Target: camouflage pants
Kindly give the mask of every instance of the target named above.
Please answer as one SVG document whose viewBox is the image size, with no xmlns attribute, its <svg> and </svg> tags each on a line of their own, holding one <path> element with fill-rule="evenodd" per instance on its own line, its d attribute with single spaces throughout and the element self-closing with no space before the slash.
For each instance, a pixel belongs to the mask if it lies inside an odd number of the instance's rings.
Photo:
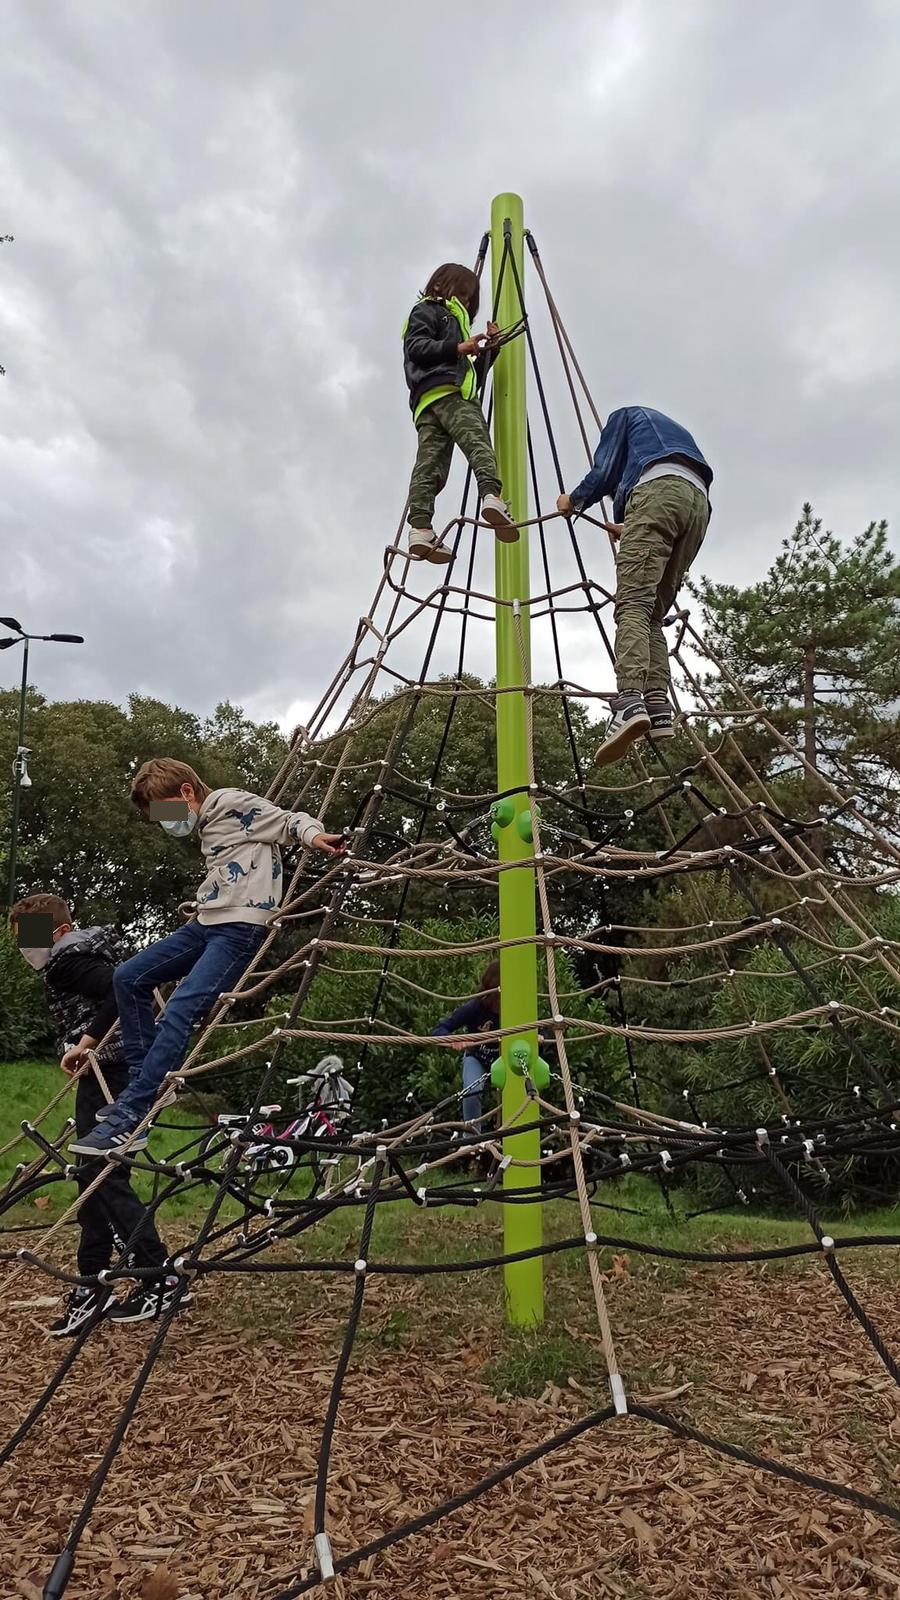
<svg viewBox="0 0 900 1600">
<path fill-rule="evenodd" d="M 616 563 L 617 576 L 615 661 L 618 691 L 667 690 L 671 681 L 668 653 L 661 624 L 703 542 L 709 519 L 709 505 L 704 493 L 685 479 L 673 476 L 654 479 L 634 490 L 628 503 Z"/>
<path fill-rule="evenodd" d="M 501 489 L 496 460 L 481 405 L 477 399 L 466 399 L 457 391 L 433 402 L 421 415 L 417 424 L 418 448 L 410 484 L 408 521 L 412 527 L 422 529 L 431 528 L 436 495 L 444 488 L 449 474 L 454 444 L 458 445 L 473 471 L 481 495 L 499 494 Z"/>
</svg>

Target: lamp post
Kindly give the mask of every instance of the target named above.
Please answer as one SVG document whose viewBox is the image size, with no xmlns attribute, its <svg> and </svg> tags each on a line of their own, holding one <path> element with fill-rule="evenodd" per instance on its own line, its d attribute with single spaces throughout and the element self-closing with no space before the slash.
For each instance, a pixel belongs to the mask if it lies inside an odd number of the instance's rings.
<svg viewBox="0 0 900 1600">
<path fill-rule="evenodd" d="M 15 637 L 0 638 L 0 650 L 9 648 L 22 641 L 24 646 L 19 708 L 17 745 L 12 767 L 14 781 L 7 891 L 7 905 L 12 906 L 15 900 L 17 840 L 20 807 L 21 788 L 32 785 L 27 770 L 27 758 L 30 753 L 24 744 L 26 700 L 28 676 L 29 644 L 34 641 L 82 644 L 84 640 L 82 636 L 71 634 L 30 635 L 24 631 L 16 619 L 9 617 L 0 617 L 0 626 L 14 630 Z"/>
</svg>

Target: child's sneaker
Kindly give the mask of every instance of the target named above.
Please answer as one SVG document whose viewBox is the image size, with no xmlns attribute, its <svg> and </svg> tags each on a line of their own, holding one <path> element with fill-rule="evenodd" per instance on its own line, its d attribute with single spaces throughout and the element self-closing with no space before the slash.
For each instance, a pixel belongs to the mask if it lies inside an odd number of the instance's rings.
<svg viewBox="0 0 900 1600">
<path fill-rule="evenodd" d="M 650 737 L 655 740 L 674 737 L 674 711 L 664 691 L 650 691 L 645 693 L 644 699 L 647 712 L 650 718 Z"/>
<path fill-rule="evenodd" d="M 602 765 L 610 764 L 620 759 L 634 741 L 650 730 L 651 720 L 641 694 L 636 692 L 626 692 L 610 697 L 610 707 L 612 714 L 603 743 L 599 747 L 595 755 L 595 764 Z"/>
<path fill-rule="evenodd" d="M 491 525 L 500 541 L 510 543 L 519 541 L 519 530 L 512 518 L 505 502 L 498 495 L 488 494 L 483 499 L 481 509 L 481 519 Z"/>
<path fill-rule="evenodd" d="M 146 1147 L 150 1133 L 146 1129 L 137 1135 L 133 1133 L 134 1124 L 123 1123 L 110 1107 L 107 1116 L 88 1133 L 73 1140 L 68 1147 L 70 1153 L 90 1160 L 118 1154 L 127 1144 L 129 1148 L 124 1152 L 125 1158 L 141 1153 Z"/>
<path fill-rule="evenodd" d="M 170 1276 L 140 1284 L 124 1301 L 118 1302 L 108 1314 L 109 1320 L 118 1323 L 130 1323 L 160 1319 L 171 1307 L 176 1290 L 181 1280 L 176 1276 Z M 189 1286 L 182 1295 L 178 1303 L 179 1310 L 192 1303 L 192 1292 Z"/>
<path fill-rule="evenodd" d="M 50 1337 L 73 1336 L 82 1330 L 86 1322 L 96 1316 L 97 1321 L 102 1320 L 103 1309 L 109 1306 L 114 1297 L 110 1291 L 82 1285 L 76 1285 L 66 1298 L 61 1315 L 50 1324 L 47 1331 Z"/>
<path fill-rule="evenodd" d="M 408 550 L 410 559 L 444 565 L 452 561 L 452 551 L 438 540 L 433 530 L 429 529 L 411 529 L 408 536 Z"/>
</svg>

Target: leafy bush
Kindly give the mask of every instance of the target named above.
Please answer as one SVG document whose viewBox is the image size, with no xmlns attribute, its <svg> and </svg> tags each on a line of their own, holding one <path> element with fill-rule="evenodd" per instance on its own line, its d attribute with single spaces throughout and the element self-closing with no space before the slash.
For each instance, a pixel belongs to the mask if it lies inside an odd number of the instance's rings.
<svg viewBox="0 0 900 1600">
<path fill-rule="evenodd" d="M 490 954 L 460 955 L 455 947 L 497 937 L 493 919 L 475 917 L 462 921 L 426 920 L 414 935 L 404 930 L 399 950 L 433 950 L 435 954 L 396 955 L 390 962 L 374 1024 L 370 1020 L 381 977 L 380 929 L 367 929 L 355 938 L 372 949 L 330 955 L 320 966 L 296 1027 L 313 1034 L 319 1024 L 323 1033 L 343 1032 L 365 1036 L 374 1031 L 430 1036 L 440 1018 L 477 991 Z M 286 1087 L 286 1079 L 310 1069 L 321 1056 L 332 1051 L 340 1055 L 357 1087 L 355 1106 L 358 1122 L 375 1127 L 383 1118 L 393 1123 L 458 1091 L 460 1084 L 460 1057 L 439 1045 L 387 1044 L 334 1043 L 311 1037 L 291 1040 L 281 1049 L 268 1100 L 294 1106 L 296 1089 Z M 574 1075 L 583 1085 L 618 1093 L 624 1070 L 624 1054 L 618 1040 L 601 1040 L 573 1029 L 567 1052 Z M 252 1100 L 271 1047 L 209 1077 L 209 1087 L 238 1108 Z M 557 974 L 565 1014 L 570 1018 L 591 1017 L 606 1021 L 606 1013 L 582 993 L 565 954 L 557 953 Z M 241 1037 L 242 1045 L 284 1023 L 291 1001 L 290 991 L 275 994 L 266 1009 L 266 1020 Z M 223 1050 L 221 1034 L 212 1038 L 216 1056 Z M 546 991 L 546 974 L 539 966 L 539 989 Z M 539 1003 L 544 1016 L 550 1013 L 545 992 Z M 550 1095 L 560 1098 L 558 1084 Z"/>
<path fill-rule="evenodd" d="M 653 1072 L 673 1114 L 706 1120 L 716 1127 L 745 1128 L 778 1121 L 787 1111 L 767 1067 L 770 1061 L 795 1116 L 822 1117 L 832 1112 L 844 1115 L 881 1100 L 875 1074 L 889 1084 L 896 1079 L 896 1035 L 877 1021 L 879 1008 L 898 1006 L 898 984 L 875 960 L 863 962 L 838 955 L 829 958 L 821 947 L 789 934 L 787 943 L 794 961 L 807 972 L 812 991 L 794 969 L 785 951 L 768 939 L 741 958 L 733 945 L 733 973 L 695 987 L 689 981 L 711 971 L 706 956 L 687 957 L 668 968 L 667 979 L 680 987 L 658 991 L 653 1005 L 669 1028 L 745 1026 L 749 1017 L 760 1023 L 806 1012 L 831 1000 L 858 1008 L 864 1015 L 840 1014 L 838 1027 L 825 1014 L 766 1034 L 689 1044 L 649 1046 Z M 895 1191 L 900 1168 L 897 1160 L 882 1157 L 829 1162 L 828 1197 L 846 1200 L 854 1189 L 863 1197 Z M 865 910 L 883 939 L 900 941 L 900 895 L 885 893 L 872 897 Z M 691 1175 L 705 1201 L 733 1199 L 733 1187 L 717 1170 L 697 1167 Z M 786 1193 L 759 1165 L 742 1173 L 742 1181 L 786 1202 Z M 841 949 L 849 950 L 860 941 L 841 921 L 825 928 L 825 936 Z M 823 1188 L 825 1182 L 817 1169 L 805 1165 L 798 1175 L 807 1193 Z"/>
<path fill-rule="evenodd" d="M 53 1049 L 54 1041 L 41 981 L 23 961 L 6 926 L 0 924 L 0 1060 L 11 1061 L 44 1054 Z"/>
</svg>

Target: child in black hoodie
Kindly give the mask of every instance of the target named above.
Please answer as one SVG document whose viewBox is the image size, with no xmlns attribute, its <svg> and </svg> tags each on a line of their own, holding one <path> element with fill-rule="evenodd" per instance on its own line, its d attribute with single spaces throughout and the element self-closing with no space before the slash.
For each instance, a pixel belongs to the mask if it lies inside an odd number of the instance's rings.
<svg viewBox="0 0 900 1600">
<path fill-rule="evenodd" d="M 125 955 L 113 928 L 76 929 L 69 906 L 58 896 L 39 893 L 26 897 L 10 909 L 9 922 L 23 958 L 43 979 L 48 1004 L 62 1049 L 61 1070 L 78 1078 L 75 1106 L 76 1127 L 79 1137 L 91 1130 L 107 1102 L 97 1075 L 89 1063 L 85 1051 L 96 1048 L 117 1019 L 112 973 Z M 67 1298 L 62 1313 L 47 1330 L 55 1337 L 76 1334 L 87 1320 L 102 1310 L 113 1321 L 144 1321 L 167 1310 L 178 1279 L 164 1272 L 167 1253 L 152 1219 L 132 1187 L 127 1163 L 111 1163 L 101 1185 L 83 1201 L 78 1213 L 80 1236 L 77 1258 L 78 1274 L 87 1279 L 108 1268 L 128 1244 L 128 1265 L 159 1270 L 157 1279 L 142 1278 L 137 1289 L 121 1303 L 105 1288 L 77 1284 Z M 98 1065 L 113 1097 L 126 1087 L 128 1071 L 120 1039 L 116 1036 L 97 1053 Z M 105 1167 L 105 1162 L 80 1162 L 76 1179 L 81 1190 L 87 1189 Z M 188 1291 L 181 1296 L 179 1308 L 191 1298 Z"/>
</svg>

